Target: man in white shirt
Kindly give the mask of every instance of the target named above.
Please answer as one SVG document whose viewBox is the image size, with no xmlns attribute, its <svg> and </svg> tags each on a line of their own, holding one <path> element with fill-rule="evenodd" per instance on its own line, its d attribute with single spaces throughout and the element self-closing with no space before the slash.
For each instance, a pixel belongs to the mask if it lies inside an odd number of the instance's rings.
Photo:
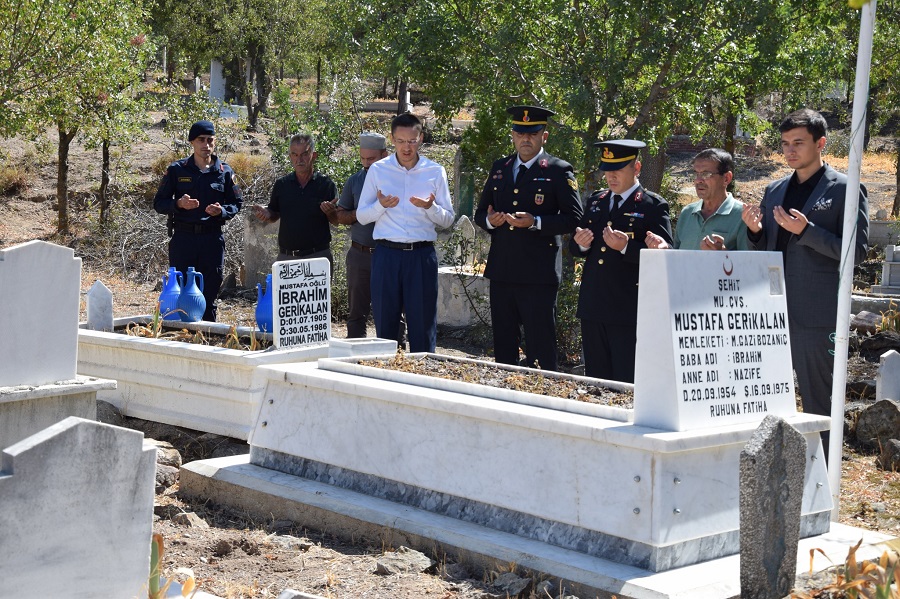
<svg viewBox="0 0 900 599">
<path fill-rule="evenodd" d="M 398 340 L 401 313 L 406 312 L 407 334 L 410 352 L 434 352 L 436 345 L 436 321 L 438 288 L 437 273 L 438 263 L 434 243 L 437 237 L 435 226 L 446 229 L 453 224 L 454 216 L 446 172 L 443 167 L 417 153 L 423 138 L 422 123 L 415 115 L 408 113 L 394 117 L 391 126 L 391 137 L 396 150 L 394 154 L 373 164 L 369 169 L 355 215 L 360 224 L 375 223 L 373 235 L 376 245 L 372 260 L 371 286 L 373 315 L 378 337 Z"/>
</svg>

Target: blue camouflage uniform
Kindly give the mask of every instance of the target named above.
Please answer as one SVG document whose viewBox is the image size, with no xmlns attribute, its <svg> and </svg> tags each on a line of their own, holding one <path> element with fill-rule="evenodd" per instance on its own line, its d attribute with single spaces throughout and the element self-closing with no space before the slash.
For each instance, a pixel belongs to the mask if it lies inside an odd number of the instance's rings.
<svg viewBox="0 0 900 599">
<path fill-rule="evenodd" d="M 203 292 L 207 306 L 202 320 L 216 321 L 216 299 L 223 280 L 225 243 L 222 228 L 224 224 L 239 212 L 243 200 L 241 191 L 234 179 L 234 171 L 214 154 L 210 170 L 202 172 L 192 156 L 170 164 L 154 199 L 154 208 L 159 213 L 169 215 L 168 225 L 170 237 L 169 250 L 169 265 L 184 273 L 191 266 L 203 274 L 204 282 Z M 186 210 L 177 207 L 175 202 L 185 194 L 200 202 L 197 208 Z M 205 212 L 206 207 L 216 203 L 221 204 L 222 215 L 212 216 Z"/>
</svg>

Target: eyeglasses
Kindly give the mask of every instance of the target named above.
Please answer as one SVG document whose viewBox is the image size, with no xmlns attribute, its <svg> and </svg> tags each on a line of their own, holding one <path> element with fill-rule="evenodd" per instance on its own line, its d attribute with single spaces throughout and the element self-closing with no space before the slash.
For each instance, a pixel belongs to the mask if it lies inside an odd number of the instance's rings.
<svg viewBox="0 0 900 599">
<path fill-rule="evenodd" d="M 721 175 L 722 173 L 713 172 L 707 171 L 701 172 L 694 172 L 694 180 L 700 180 L 705 181 L 716 175 Z"/>
<path fill-rule="evenodd" d="M 420 140 L 418 138 L 413 140 L 409 140 L 393 139 L 394 146 L 415 146 L 419 144 Z"/>
</svg>

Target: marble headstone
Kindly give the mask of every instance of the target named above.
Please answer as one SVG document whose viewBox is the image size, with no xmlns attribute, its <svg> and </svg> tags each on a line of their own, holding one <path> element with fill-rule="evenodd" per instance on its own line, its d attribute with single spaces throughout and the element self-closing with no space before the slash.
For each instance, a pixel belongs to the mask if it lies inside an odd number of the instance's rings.
<svg viewBox="0 0 900 599">
<path fill-rule="evenodd" d="M 72 249 L 42 241 L 32 241 L 27 243 L 0 250 L 0 335 L 3 341 L 0 345 L 0 387 L 24 385 L 39 385 L 74 379 L 76 375 L 81 267 L 81 259 L 75 257 Z"/>
<path fill-rule="evenodd" d="M 210 98 L 223 102 L 225 101 L 226 87 L 226 80 L 224 73 L 223 66 L 221 62 L 217 60 L 212 60 L 210 67 L 210 81 L 209 94 Z"/>
<path fill-rule="evenodd" d="M 142 591 L 146 594 L 152 527 L 155 469 L 155 447 L 144 443 L 142 433 L 75 417 L 70 417 L 5 449 L 0 464 L 0 573 L 0 597 L 35 598 L 61 597 L 90 599 L 96 597 L 138 597 Z"/>
<path fill-rule="evenodd" d="M 795 581 L 807 444 L 806 439 L 783 419 L 769 414 L 761 423 L 741 453 L 740 464 L 740 567 L 741 597 L 745 599 L 781 599 L 790 593 Z"/>
<path fill-rule="evenodd" d="M 796 413 L 792 367 L 781 255 L 773 252 L 728 252 L 673 250 L 643 250 L 641 254 L 635 377 L 635 424 L 670 431 L 684 431 L 744 423 L 756 424 L 769 413 L 789 418 Z"/>
<path fill-rule="evenodd" d="M 272 267 L 273 305 L 274 314 L 273 331 L 275 345 L 279 348 L 283 348 L 328 343 L 331 337 L 330 298 L 331 287 L 329 262 L 325 257 L 312 259 L 275 262 Z"/>
<path fill-rule="evenodd" d="M 114 327 L 113 322 L 113 296 L 111 290 L 107 287 L 98 279 L 86 294 L 87 327 L 92 330 L 112 332 Z"/>
<path fill-rule="evenodd" d="M 880 360 L 880 364 L 876 379 L 876 400 L 889 399 L 900 402 L 900 354 L 895 350 L 890 350 L 881 355 Z"/>
</svg>

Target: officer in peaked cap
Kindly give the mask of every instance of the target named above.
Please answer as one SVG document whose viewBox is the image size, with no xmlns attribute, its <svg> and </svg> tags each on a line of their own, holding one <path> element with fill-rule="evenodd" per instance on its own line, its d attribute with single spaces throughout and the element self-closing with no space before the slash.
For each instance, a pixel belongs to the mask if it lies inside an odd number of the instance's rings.
<svg viewBox="0 0 900 599">
<path fill-rule="evenodd" d="M 475 214 L 475 221 L 491 235 L 491 245 L 484 274 L 490 281 L 490 301 L 495 359 L 500 363 L 519 364 L 520 330 L 524 328 L 526 364 L 548 370 L 557 370 L 557 354 L 555 312 L 557 293 L 562 274 L 561 257 L 562 237 L 573 232 L 583 212 L 573 167 L 568 163 L 547 153 L 543 148 L 548 138 L 547 123 L 554 112 L 538 106 L 513 106 L 506 111 L 512 116 L 512 139 L 515 149 L 514 153 L 498 160 L 492 165 Z"/>
<path fill-rule="evenodd" d="M 640 150 L 646 146 L 644 142 L 626 139 L 594 143 L 600 149 L 600 170 L 604 172 L 609 187 L 595 192 L 588 198 L 583 216 L 570 243 L 571 254 L 585 258 L 577 312 L 582 324 L 583 355 L 586 376 L 629 382 L 634 381 L 639 263 L 640 250 L 645 248 L 646 232 L 651 232 L 672 243 L 668 203 L 660 196 L 643 188 L 638 178 L 641 170 Z"/>
</svg>

